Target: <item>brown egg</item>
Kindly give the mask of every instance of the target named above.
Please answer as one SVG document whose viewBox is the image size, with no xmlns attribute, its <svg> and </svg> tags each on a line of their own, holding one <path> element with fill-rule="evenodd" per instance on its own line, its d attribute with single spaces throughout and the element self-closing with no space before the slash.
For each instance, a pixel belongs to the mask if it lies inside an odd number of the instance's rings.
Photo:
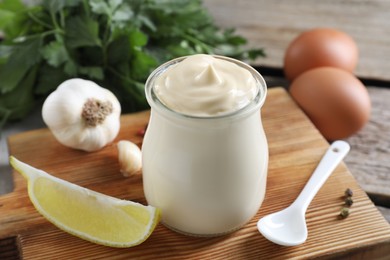
<svg viewBox="0 0 390 260">
<path fill-rule="evenodd" d="M 337 67 L 353 73 L 358 61 L 358 49 L 356 44 L 352 38 L 347 34 L 338 30 L 327 28 L 317 28 L 302 33 L 290 43 L 285 53 L 284 60 L 284 72 L 287 79 L 292 80 L 307 70 L 318 67 L 326 66 Z"/>
<path fill-rule="evenodd" d="M 326 139 L 330 140 L 343 139 L 355 133 L 365 125 L 369 118 L 371 107 L 371 102 L 366 87 L 352 74 L 344 70 L 332 67 L 320 67 L 305 72 L 295 79 L 291 85 L 289 90 L 293 98 L 312 121 Z"/>
</svg>

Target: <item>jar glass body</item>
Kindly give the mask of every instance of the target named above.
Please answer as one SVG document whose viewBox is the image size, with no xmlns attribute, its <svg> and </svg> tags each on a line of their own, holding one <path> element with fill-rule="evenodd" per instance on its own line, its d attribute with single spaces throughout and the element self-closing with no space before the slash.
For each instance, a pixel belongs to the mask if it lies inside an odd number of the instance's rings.
<svg viewBox="0 0 390 260">
<path fill-rule="evenodd" d="M 184 58 L 174 60 L 162 65 L 153 72 L 146 83 L 146 95 L 151 108 L 151 116 L 142 146 L 143 172 L 143 181 L 145 196 L 149 204 L 161 209 L 162 223 L 172 229 L 182 233 L 201 236 L 211 236 L 223 234 L 236 230 L 245 224 L 257 213 L 265 196 L 268 160 L 268 146 L 262 124 L 260 111 L 266 95 L 266 85 L 261 75 L 249 66 L 243 63 L 229 58 L 216 56 L 234 62 L 250 71 L 258 84 L 259 92 L 255 99 L 244 108 L 229 114 L 211 117 L 196 117 L 181 114 L 171 110 L 160 102 L 153 92 L 154 79 L 163 73 L 169 67 L 180 61 Z"/>
</svg>

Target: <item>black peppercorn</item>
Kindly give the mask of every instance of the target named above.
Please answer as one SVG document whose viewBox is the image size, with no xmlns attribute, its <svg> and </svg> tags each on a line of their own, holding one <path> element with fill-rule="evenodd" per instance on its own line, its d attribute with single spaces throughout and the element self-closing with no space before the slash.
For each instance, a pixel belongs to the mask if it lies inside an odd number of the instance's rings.
<svg viewBox="0 0 390 260">
<path fill-rule="evenodd" d="M 339 216 L 340 214 L 340 217 L 344 219 L 345 218 L 349 216 L 349 208 L 343 207 L 341 210 Z"/>
<path fill-rule="evenodd" d="M 347 188 L 345 192 L 345 195 L 348 197 L 352 197 L 353 195 L 353 191 L 349 188 Z"/>
<path fill-rule="evenodd" d="M 351 206 L 353 203 L 353 199 L 351 197 L 347 197 L 345 200 L 345 204 L 348 206 Z"/>
</svg>

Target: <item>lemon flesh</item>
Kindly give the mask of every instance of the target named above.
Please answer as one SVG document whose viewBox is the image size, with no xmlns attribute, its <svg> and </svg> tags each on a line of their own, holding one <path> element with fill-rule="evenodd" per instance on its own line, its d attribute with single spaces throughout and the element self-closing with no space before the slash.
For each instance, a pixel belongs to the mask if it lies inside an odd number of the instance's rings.
<svg viewBox="0 0 390 260">
<path fill-rule="evenodd" d="M 159 220 L 159 210 L 151 206 L 145 206 L 141 204 L 130 201 L 122 200 L 93 191 L 60 179 L 20 161 L 11 156 L 10 161 L 11 165 L 28 180 L 28 194 L 35 208 L 47 219 L 56 226 L 64 231 L 91 242 L 103 245 L 115 247 L 130 247 L 140 244 L 148 238 L 156 226 Z"/>
</svg>

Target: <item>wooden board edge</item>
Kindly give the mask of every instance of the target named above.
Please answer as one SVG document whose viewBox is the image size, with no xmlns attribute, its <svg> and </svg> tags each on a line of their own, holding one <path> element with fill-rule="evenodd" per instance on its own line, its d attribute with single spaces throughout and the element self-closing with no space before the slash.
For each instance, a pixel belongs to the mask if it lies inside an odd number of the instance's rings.
<svg viewBox="0 0 390 260">
<path fill-rule="evenodd" d="M 389 259 L 390 251 L 390 239 L 386 240 L 376 244 L 368 244 L 364 246 L 359 247 L 349 251 L 341 251 L 337 252 L 331 256 L 328 255 L 316 258 L 316 259 L 323 260 L 334 259 L 355 260 L 368 259 L 385 260 Z"/>
<path fill-rule="evenodd" d="M 19 259 L 21 258 L 21 254 L 19 241 L 18 237 L 12 236 L 14 237 L 9 237 L 1 239 L 0 240 L 0 259 L 5 260 L 10 260 Z"/>
</svg>

